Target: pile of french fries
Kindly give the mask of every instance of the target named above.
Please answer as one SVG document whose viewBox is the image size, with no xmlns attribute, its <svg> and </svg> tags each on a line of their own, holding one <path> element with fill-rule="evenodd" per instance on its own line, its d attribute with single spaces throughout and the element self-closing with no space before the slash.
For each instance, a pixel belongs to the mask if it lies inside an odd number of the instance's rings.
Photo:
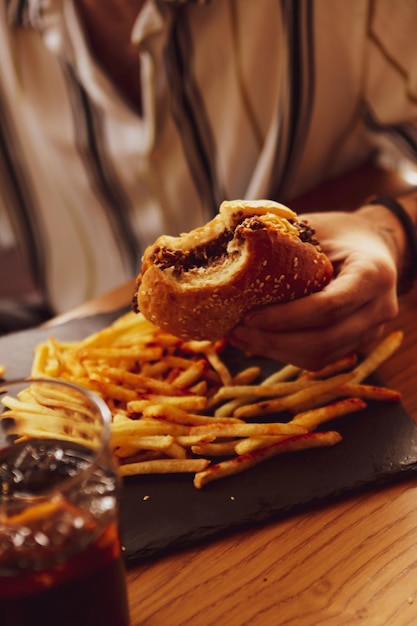
<svg viewBox="0 0 417 626">
<path fill-rule="evenodd" d="M 66 380 L 98 393 L 106 402 L 112 414 L 111 430 L 113 447 L 123 476 L 192 472 L 195 487 L 199 489 L 211 481 L 243 471 L 280 454 L 316 447 L 331 446 L 341 441 L 340 433 L 323 427 L 328 421 L 365 409 L 369 400 L 398 402 L 400 398 L 398 391 L 363 383 L 399 346 L 404 338 L 401 331 L 392 332 L 361 360 L 355 355 L 350 355 L 317 372 L 309 372 L 291 365 L 280 367 L 267 378 L 262 378 L 261 368 L 242 359 L 247 365 L 232 375 L 224 357 L 226 342 L 183 341 L 158 329 L 139 314 L 130 312 L 122 315 L 109 326 L 79 341 L 63 342 L 51 337 L 35 349 L 31 378 L 49 378 Z M 15 432 L 19 437 L 62 435 L 60 429 L 77 441 L 77 429 L 65 421 L 65 397 L 61 402 L 61 409 L 46 400 L 26 395 L 17 402 L 8 404 L 7 396 L 1 400 L 8 409 L 1 417 L 13 417 Z M 31 420 L 27 419 L 28 409 L 34 403 L 42 403 L 42 410 Z"/>
</svg>

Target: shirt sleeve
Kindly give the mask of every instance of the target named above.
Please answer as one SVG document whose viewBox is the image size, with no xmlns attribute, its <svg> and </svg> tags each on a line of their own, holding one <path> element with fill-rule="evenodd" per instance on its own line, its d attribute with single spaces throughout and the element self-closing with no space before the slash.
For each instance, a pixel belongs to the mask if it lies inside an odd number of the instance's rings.
<svg viewBox="0 0 417 626">
<path fill-rule="evenodd" d="M 415 43 L 415 37 L 417 21 L 417 4 L 403 1 L 395 3 L 385 0 L 375 3 L 370 17 L 368 31 L 368 48 L 364 73 L 364 88 L 363 119 L 372 142 L 381 154 L 381 159 L 387 163 L 397 167 L 404 163 L 417 170 L 417 47 Z"/>
</svg>

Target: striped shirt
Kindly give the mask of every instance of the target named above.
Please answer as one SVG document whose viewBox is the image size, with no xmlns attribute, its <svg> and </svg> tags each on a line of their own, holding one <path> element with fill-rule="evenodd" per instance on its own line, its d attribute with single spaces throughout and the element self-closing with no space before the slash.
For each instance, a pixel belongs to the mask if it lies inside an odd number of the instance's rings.
<svg viewBox="0 0 417 626">
<path fill-rule="evenodd" d="M 0 13 L 0 249 L 15 244 L 22 250 L 27 266 L 53 312 L 61 312 L 136 275 L 144 247 L 162 233 L 174 235 L 202 224 L 216 213 L 222 199 L 269 197 L 285 203 L 326 179 L 360 164 L 379 149 L 417 163 L 417 3 L 406 0 L 210 0 L 202 2 L 171 0 L 147 0 L 130 33 L 139 57 L 142 100 L 142 113 L 135 111 L 93 58 L 73 0 L 1 0 Z"/>
</svg>

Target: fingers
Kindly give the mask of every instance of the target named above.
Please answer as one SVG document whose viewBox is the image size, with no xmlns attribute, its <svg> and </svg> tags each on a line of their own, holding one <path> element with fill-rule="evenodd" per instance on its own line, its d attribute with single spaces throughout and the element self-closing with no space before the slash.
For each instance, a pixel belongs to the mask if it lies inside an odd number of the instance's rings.
<svg viewBox="0 0 417 626">
<path fill-rule="evenodd" d="M 297 332 L 271 333 L 256 329 L 250 329 L 243 326 L 236 328 L 230 339 L 231 344 L 254 355 L 261 355 L 278 361 L 295 365 L 304 369 L 314 371 L 348 354 L 362 350 L 369 343 L 381 337 L 384 328 L 384 324 L 358 329 L 358 322 L 352 318 L 321 332 L 314 330 L 305 330 Z"/>
<path fill-rule="evenodd" d="M 368 264 L 360 257 L 345 264 L 337 278 L 330 283 L 321 291 L 302 299 L 283 304 L 273 305 L 250 311 L 245 317 L 244 323 L 246 327 L 272 332 L 279 332 L 312 329 L 321 330 L 336 325 L 339 321 L 354 315 L 358 311 L 369 305 L 369 313 L 373 315 L 373 324 L 377 325 L 393 318 L 398 313 L 398 306 L 396 292 L 396 274 L 388 267 L 375 267 L 373 263 Z M 368 321 L 365 326 L 370 326 Z"/>
<path fill-rule="evenodd" d="M 262 322 L 258 326 L 254 325 L 255 317 L 248 323 L 235 328 L 230 339 L 232 344 L 246 351 L 312 370 L 318 369 L 347 354 L 361 350 L 368 344 L 381 336 L 385 323 L 398 313 L 398 304 L 395 292 L 380 298 L 373 298 L 352 311 L 350 304 L 340 304 L 340 308 L 334 307 L 331 316 L 326 308 L 322 309 L 322 317 L 315 315 L 315 307 L 307 302 L 312 296 L 296 303 L 303 311 L 298 315 L 294 315 L 293 324 L 290 319 L 273 318 L 275 307 L 265 307 Z M 318 302 L 324 303 L 324 294 Z"/>
<path fill-rule="evenodd" d="M 334 323 L 336 319 L 347 316 L 354 311 L 355 305 L 349 295 L 349 289 L 338 289 L 335 294 L 329 285 L 329 290 L 314 294 L 302 300 L 302 307 L 299 300 L 283 304 L 273 305 L 252 310 L 245 317 L 244 323 L 247 328 L 260 329 L 271 332 L 283 332 L 288 330 L 293 331 L 299 329 L 313 328 L 317 329 L 324 328 Z"/>
</svg>

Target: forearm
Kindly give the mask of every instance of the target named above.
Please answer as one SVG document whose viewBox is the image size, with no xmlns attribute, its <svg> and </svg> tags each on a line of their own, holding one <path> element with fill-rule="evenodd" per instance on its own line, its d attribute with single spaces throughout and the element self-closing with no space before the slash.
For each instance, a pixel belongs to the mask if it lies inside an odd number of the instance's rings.
<svg viewBox="0 0 417 626">
<path fill-rule="evenodd" d="M 404 281 L 404 278 L 411 275 L 417 279 L 416 252 L 416 246 L 410 243 L 411 236 L 407 235 L 406 230 L 411 230 L 416 231 L 417 223 L 417 190 L 412 191 L 394 199 L 399 202 L 411 219 L 410 225 L 406 227 L 398 217 L 390 210 L 382 204 L 367 204 L 356 211 L 357 214 L 367 219 L 372 227 L 386 243 L 389 248 L 397 266 L 399 287 L 399 291 L 405 291 L 410 285 L 410 280 Z"/>
</svg>

